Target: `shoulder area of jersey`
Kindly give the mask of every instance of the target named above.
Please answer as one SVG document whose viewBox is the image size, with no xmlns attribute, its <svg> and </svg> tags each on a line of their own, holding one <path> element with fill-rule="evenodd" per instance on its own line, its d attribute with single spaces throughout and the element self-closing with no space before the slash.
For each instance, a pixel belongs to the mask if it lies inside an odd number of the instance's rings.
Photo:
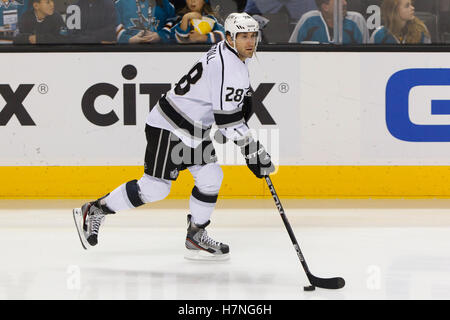
<svg viewBox="0 0 450 320">
<path fill-rule="evenodd" d="M 356 22 L 360 22 L 361 21 L 365 22 L 365 18 L 364 17 L 361 13 L 354 11 L 348 11 L 345 18 Z"/>
<path fill-rule="evenodd" d="M 299 21 L 298 21 L 297 25 L 302 25 L 306 23 L 306 22 L 310 23 L 314 23 L 314 24 L 319 22 L 319 23 L 324 21 L 323 18 L 322 13 L 318 10 L 312 10 L 303 14 Z"/>
<path fill-rule="evenodd" d="M 214 63 L 214 61 L 220 61 L 220 58 L 217 58 L 218 54 L 219 56 L 219 47 L 226 41 L 224 40 L 221 41 L 211 46 L 207 53 L 206 54 L 206 62 L 207 64 Z"/>
<path fill-rule="evenodd" d="M 388 30 L 385 26 L 380 25 L 382 26 L 377 27 L 372 33 L 371 38 L 383 37 L 390 32 Z"/>
</svg>

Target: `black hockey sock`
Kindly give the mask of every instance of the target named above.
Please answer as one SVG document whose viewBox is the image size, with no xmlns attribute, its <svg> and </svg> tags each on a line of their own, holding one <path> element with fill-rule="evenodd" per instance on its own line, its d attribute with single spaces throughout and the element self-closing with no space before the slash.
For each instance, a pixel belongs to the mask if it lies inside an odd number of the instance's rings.
<svg viewBox="0 0 450 320">
<path fill-rule="evenodd" d="M 108 207 L 103 199 L 109 195 L 109 192 L 108 194 L 96 200 L 94 203 L 97 207 L 101 208 L 104 213 L 107 214 L 114 214 L 117 213 L 109 208 Z"/>
<path fill-rule="evenodd" d="M 136 179 L 135 180 L 129 181 L 126 185 L 126 191 L 128 198 L 130 202 L 134 207 L 138 207 L 144 205 L 144 203 L 141 198 L 140 193 L 140 189 Z"/>
</svg>

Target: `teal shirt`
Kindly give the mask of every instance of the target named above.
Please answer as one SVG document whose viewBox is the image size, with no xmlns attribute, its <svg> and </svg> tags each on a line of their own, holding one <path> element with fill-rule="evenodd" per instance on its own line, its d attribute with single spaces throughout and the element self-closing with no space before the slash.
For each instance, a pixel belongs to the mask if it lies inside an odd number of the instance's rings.
<svg viewBox="0 0 450 320">
<path fill-rule="evenodd" d="M 386 27 L 382 26 L 375 30 L 371 37 L 370 43 L 379 44 L 400 44 L 400 41 L 390 33 Z M 426 34 L 422 32 L 421 37 L 420 44 L 427 44 L 431 43 L 431 39 L 430 38 L 426 36 Z"/>
<path fill-rule="evenodd" d="M 314 10 L 303 15 L 296 27 L 289 41 L 298 43 L 307 42 L 324 43 L 322 44 L 332 43 L 333 34 L 329 29 L 320 11 Z M 367 43 L 368 39 L 368 32 L 365 20 L 362 15 L 356 12 L 348 12 L 343 21 L 343 44 L 358 44 Z"/>
<path fill-rule="evenodd" d="M 0 1 L 0 27 L 3 27 L 5 29 L 14 31 L 17 27 L 19 18 L 22 14 L 22 13 L 26 11 L 28 6 L 28 0 L 10 0 L 6 2 Z"/>
</svg>

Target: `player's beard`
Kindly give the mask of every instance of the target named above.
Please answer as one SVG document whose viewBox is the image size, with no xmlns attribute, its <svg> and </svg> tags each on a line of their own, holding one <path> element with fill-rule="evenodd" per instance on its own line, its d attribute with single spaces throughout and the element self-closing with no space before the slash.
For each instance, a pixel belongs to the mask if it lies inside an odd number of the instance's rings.
<svg viewBox="0 0 450 320">
<path fill-rule="evenodd" d="M 255 48 L 251 48 L 253 49 L 251 51 L 247 51 L 248 56 L 246 57 L 248 58 L 252 58 L 254 54 L 255 50 Z"/>
<path fill-rule="evenodd" d="M 253 47 L 252 51 L 244 49 L 243 52 L 241 52 L 239 53 L 241 57 L 248 59 L 246 58 L 252 58 L 254 54 L 255 50 Z"/>
</svg>

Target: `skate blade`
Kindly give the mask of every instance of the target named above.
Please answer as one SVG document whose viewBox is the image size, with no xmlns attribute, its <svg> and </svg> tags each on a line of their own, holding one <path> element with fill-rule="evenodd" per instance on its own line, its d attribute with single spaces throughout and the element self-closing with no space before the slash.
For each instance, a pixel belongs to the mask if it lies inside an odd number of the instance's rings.
<svg viewBox="0 0 450 320">
<path fill-rule="evenodd" d="M 230 259 L 230 255 L 228 252 L 227 254 L 215 255 L 202 250 L 194 250 L 186 249 L 186 252 L 184 256 L 186 260 L 201 261 L 225 261 Z"/>
<path fill-rule="evenodd" d="M 81 208 L 76 208 L 74 209 L 73 210 L 73 216 L 75 224 L 78 234 L 82 247 L 86 250 L 90 247 L 89 243 L 87 241 L 84 236 L 83 231 L 83 218 L 81 210 Z"/>
</svg>

